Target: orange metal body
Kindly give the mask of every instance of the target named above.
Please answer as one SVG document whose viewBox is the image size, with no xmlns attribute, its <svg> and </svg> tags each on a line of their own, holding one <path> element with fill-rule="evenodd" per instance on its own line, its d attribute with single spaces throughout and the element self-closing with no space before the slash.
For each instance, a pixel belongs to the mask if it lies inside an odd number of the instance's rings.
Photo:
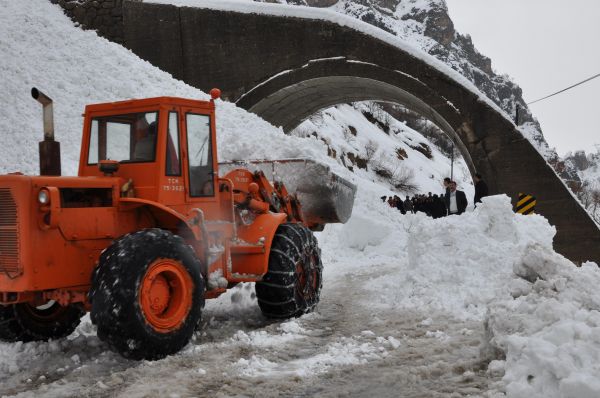
<svg viewBox="0 0 600 398">
<path fill-rule="evenodd" d="M 208 282 L 207 298 L 216 297 L 227 289 L 210 285 L 211 274 L 222 275 L 231 286 L 239 282 L 260 280 L 267 271 L 269 250 L 277 227 L 284 222 L 302 222 L 301 208 L 296 199 L 288 194 L 283 185 L 273 185 L 261 174 L 239 168 L 218 179 L 215 109 L 213 101 L 200 101 L 169 97 L 160 97 L 86 106 L 78 177 L 27 176 L 19 174 L 0 176 L 0 304 L 27 302 L 38 305 L 53 299 L 64 305 L 76 302 L 86 303 L 92 274 L 101 252 L 120 236 L 146 228 L 159 227 L 180 235 L 191 245 L 206 268 L 203 273 Z M 89 164 L 92 119 L 140 112 L 158 112 L 154 162 L 120 162 L 115 173 L 102 172 L 97 164 Z M 210 119 L 210 143 L 212 151 L 212 195 L 197 197 L 190 195 L 190 176 L 186 118 L 188 114 L 207 115 Z M 166 175 L 169 146 L 168 122 L 176 111 L 180 157 L 180 175 Z M 85 203 L 67 199 L 67 192 L 84 193 Z M 38 198 L 42 189 L 49 195 L 49 204 L 40 204 Z M 161 285 L 147 287 L 149 291 L 161 298 Z"/>
</svg>

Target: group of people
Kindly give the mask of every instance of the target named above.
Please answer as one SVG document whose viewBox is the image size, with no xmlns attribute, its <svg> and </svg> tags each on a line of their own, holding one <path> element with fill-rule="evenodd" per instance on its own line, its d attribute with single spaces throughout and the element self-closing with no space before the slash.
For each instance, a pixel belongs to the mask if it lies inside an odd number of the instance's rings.
<svg viewBox="0 0 600 398">
<path fill-rule="evenodd" d="M 428 195 L 420 194 L 411 197 L 407 196 L 404 200 L 396 195 L 388 197 L 383 195 L 381 198 L 383 202 L 387 202 L 389 206 L 398 209 L 402 214 L 422 212 L 433 218 L 438 218 L 450 215 L 459 215 L 465 212 L 468 205 L 468 201 L 464 192 L 457 189 L 457 184 L 449 178 L 445 178 L 443 182 L 445 192 L 440 195 L 428 193 Z M 474 200 L 475 206 L 480 203 L 482 198 L 488 195 L 488 189 L 480 174 L 475 174 L 474 178 L 475 182 L 475 193 Z"/>
</svg>

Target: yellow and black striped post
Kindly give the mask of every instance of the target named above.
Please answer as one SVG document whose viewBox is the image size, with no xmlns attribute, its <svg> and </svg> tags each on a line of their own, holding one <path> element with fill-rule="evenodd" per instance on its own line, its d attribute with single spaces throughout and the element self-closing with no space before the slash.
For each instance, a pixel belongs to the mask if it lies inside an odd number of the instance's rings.
<svg viewBox="0 0 600 398">
<path fill-rule="evenodd" d="M 516 212 L 518 213 L 526 215 L 534 213 L 535 208 L 537 201 L 535 197 L 527 194 L 519 193 L 518 202 L 517 201 Z"/>
</svg>

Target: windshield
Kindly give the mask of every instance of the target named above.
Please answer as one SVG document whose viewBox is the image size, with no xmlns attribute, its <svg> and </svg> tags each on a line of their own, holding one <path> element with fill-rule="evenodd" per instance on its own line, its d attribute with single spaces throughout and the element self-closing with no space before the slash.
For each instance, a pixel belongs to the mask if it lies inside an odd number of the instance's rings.
<svg viewBox="0 0 600 398">
<path fill-rule="evenodd" d="M 100 160 L 113 160 L 121 162 L 153 162 L 155 159 L 158 116 L 158 112 L 145 112 L 92 118 L 90 137 L 90 143 L 88 157 L 88 164 L 96 164 Z"/>
</svg>

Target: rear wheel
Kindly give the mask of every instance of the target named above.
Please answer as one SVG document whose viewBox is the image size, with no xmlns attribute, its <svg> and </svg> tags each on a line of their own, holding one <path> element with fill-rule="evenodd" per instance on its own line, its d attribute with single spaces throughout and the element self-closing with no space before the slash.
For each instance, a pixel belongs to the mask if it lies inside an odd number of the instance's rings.
<svg viewBox="0 0 600 398">
<path fill-rule="evenodd" d="M 72 333 L 80 323 L 80 319 L 84 313 L 81 307 L 77 305 L 72 305 L 64 307 L 53 301 L 51 301 L 44 305 L 36 307 L 26 303 L 15 304 L 7 306 L 0 306 L 0 339 L 6 341 L 12 342 L 21 341 L 25 342 L 36 341 L 45 341 L 51 339 L 66 337 Z"/>
<path fill-rule="evenodd" d="M 259 305 L 264 315 L 273 318 L 288 318 L 298 316 L 312 311 L 318 303 L 322 284 L 322 264 L 317 240 L 309 229 L 300 224 L 283 224 L 277 229 L 270 252 L 268 271 L 261 281 L 256 283 L 256 292 Z"/>
<path fill-rule="evenodd" d="M 201 274 L 201 264 L 190 247 L 179 237 L 161 229 L 149 229 L 127 235 L 114 242 L 100 257 L 99 264 L 94 273 L 90 295 L 92 306 L 91 316 L 92 322 L 96 324 L 99 338 L 105 341 L 124 356 L 133 359 L 158 359 L 177 352 L 188 343 L 200 318 L 204 302 L 204 281 Z"/>
</svg>

